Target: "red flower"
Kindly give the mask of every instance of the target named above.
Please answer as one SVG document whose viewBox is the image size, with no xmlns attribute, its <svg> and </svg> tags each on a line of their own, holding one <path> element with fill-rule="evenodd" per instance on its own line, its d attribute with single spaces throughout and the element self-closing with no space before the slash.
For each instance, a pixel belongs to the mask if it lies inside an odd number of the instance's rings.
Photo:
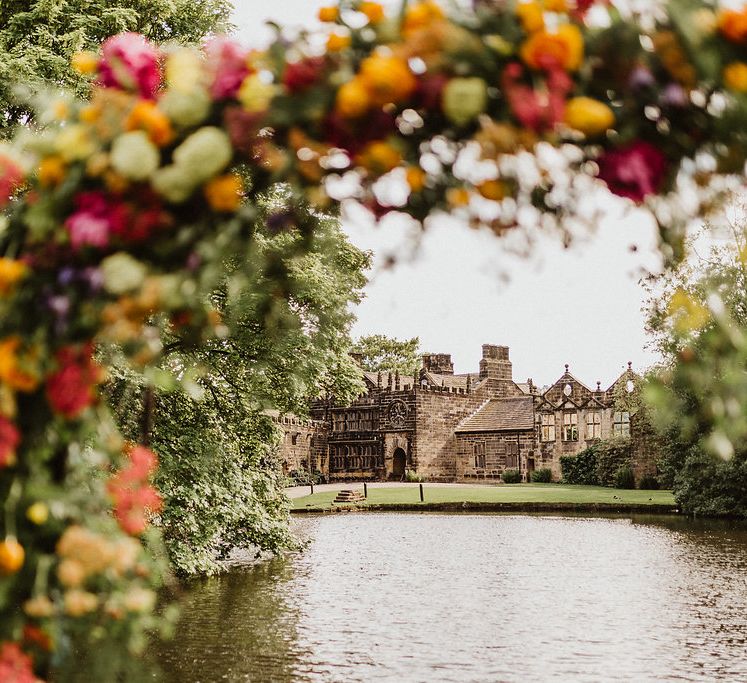
<svg viewBox="0 0 747 683">
<path fill-rule="evenodd" d="M 12 463 L 15 457 L 15 452 L 20 442 L 20 433 L 13 423 L 4 417 L 0 415 L 0 469 Z"/>
<path fill-rule="evenodd" d="M 598 159 L 599 177 L 605 182 L 612 193 L 620 196 L 629 198 L 636 202 L 641 202 L 647 195 L 656 193 L 660 190 L 668 168 L 668 163 L 664 154 L 656 147 L 650 143 L 638 140 L 625 147 L 606 152 Z"/>
<path fill-rule="evenodd" d="M 0 644 L 0 680 L 4 683 L 35 683 L 37 680 L 33 671 L 33 664 L 30 656 L 23 652 L 16 643 L 6 642 Z"/>
<path fill-rule="evenodd" d="M 101 84 L 106 87 L 114 87 L 139 93 L 142 97 L 152 99 L 160 85 L 161 77 L 158 61 L 158 51 L 142 35 L 130 32 L 118 34 L 107 39 L 102 46 L 102 58 L 99 70 L 99 79 Z"/>
<path fill-rule="evenodd" d="M 513 114 L 522 126 L 536 132 L 553 129 L 564 117 L 566 99 L 573 86 L 573 82 L 566 72 L 560 69 L 550 69 L 546 77 L 547 91 L 541 92 L 519 81 L 524 71 L 520 64 L 512 63 L 505 69 L 503 80 L 503 88 L 506 94 L 508 102 Z"/>
<path fill-rule="evenodd" d="M 100 367 L 92 360 L 92 350 L 90 345 L 86 345 L 82 350 L 74 347 L 64 347 L 57 352 L 56 357 L 59 369 L 47 378 L 47 397 L 53 410 L 68 419 L 74 419 L 86 408 L 95 402 L 97 395 L 96 388 L 101 376 Z"/>
<path fill-rule="evenodd" d="M 140 535 L 147 527 L 148 523 L 147 512 L 155 513 L 161 509 L 162 501 L 158 493 L 148 482 L 149 477 L 153 474 L 157 466 L 157 455 L 143 446 L 136 446 L 130 450 L 129 455 L 130 463 L 109 481 L 108 488 L 114 502 L 114 514 L 121 528 L 127 533 L 133 535 Z"/>
<path fill-rule="evenodd" d="M 322 75 L 325 64 L 325 59 L 321 57 L 308 57 L 297 62 L 287 63 L 283 76 L 282 82 L 290 93 L 298 93 L 310 87 L 319 81 Z"/>
<path fill-rule="evenodd" d="M 251 72 L 248 62 L 248 51 L 237 42 L 229 38 L 221 36 L 212 39 L 206 43 L 205 50 L 207 62 L 210 66 L 212 74 L 212 82 L 210 89 L 212 97 L 217 100 L 232 98 L 237 94 L 244 80 Z"/>
</svg>

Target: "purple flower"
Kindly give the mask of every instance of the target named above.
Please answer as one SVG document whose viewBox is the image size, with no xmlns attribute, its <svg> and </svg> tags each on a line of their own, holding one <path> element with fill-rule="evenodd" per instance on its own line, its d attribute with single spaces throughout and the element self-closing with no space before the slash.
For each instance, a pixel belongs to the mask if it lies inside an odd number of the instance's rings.
<svg viewBox="0 0 747 683">
<path fill-rule="evenodd" d="M 644 67 L 638 65 L 631 73 L 629 77 L 629 84 L 632 89 L 638 90 L 654 86 L 656 82 L 654 77 L 650 70 Z"/>
<path fill-rule="evenodd" d="M 656 193 L 660 190 L 667 171 L 668 165 L 667 159 L 662 151 L 650 143 L 638 140 L 624 147 L 606 152 L 598 159 L 599 173 L 599 178 L 605 182 L 612 193 L 620 196 L 629 198 L 636 202 L 641 202 L 647 195 Z"/>
<path fill-rule="evenodd" d="M 663 105 L 675 108 L 683 108 L 687 106 L 689 102 L 687 94 L 683 88 L 678 83 L 671 83 L 666 86 L 661 97 L 661 101 Z"/>
</svg>

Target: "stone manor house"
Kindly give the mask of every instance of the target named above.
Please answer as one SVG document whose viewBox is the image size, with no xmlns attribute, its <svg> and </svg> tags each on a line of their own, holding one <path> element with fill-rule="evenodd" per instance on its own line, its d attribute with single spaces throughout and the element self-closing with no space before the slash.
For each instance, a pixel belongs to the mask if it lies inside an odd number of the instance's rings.
<svg viewBox="0 0 747 683">
<path fill-rule="evenodd" d="M 450 354 L 425 354 L 421 370 L 410 378 L 387 372 L 363 372 L 367 391 L 349 406 L 338 406 L 332 399 L 313 402 L 310 421 L 288 416 L 275 418 L 283 428 L 284 439 L 281 451 L 285 471 L 320 472 L 326 481 L 402 479 L 408 469 L 431 481 L 458 481 L 500 478 L 504 469 L 518 469 L 525 481 L 536 468 L 551 468 L 555 479 L 560 479 L 560 456 L 576 453 L 600 439 L 635 433 L 636 416 L 615 407 L 621 392 L 633 392 L 635 375 L 630 365 L 610 387 L 591 389 L 571 374 L 568 367 L 553 385 L 540 391 L 529 378 L 526 383 L 514 382 L 508 347 L 483 344 L 479 372 L 455 375 Z M 651 469 L 651 464 L 634 459 L 637 476 Z"/>
</svg>

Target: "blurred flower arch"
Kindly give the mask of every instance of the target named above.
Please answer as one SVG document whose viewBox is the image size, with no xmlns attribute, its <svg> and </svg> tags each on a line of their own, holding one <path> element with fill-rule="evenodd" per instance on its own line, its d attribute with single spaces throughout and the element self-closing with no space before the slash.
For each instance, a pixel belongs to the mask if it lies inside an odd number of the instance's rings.
<svg viewBox="0 0 747 683">
<path fill-rule="evenodd" d="M 0 149 L 0 201 L 6 208 L 0 232 L 0 490 L 4 503 L 3 539 L 0 546 L 0 671 L 37 669 L 42 675 L 67 632 L 114 632 L 131 645 L 158 623 L 151 611 L 162 568 L 153 558 L 148 523 L 161 504 L 148 479 L 158 459 L 147 447 L 123 443 L 98 395 L 105 373 L 93 359 L 94 344 L 113 342 L 146 375 L 161 354 L 161 333 L 174 330 L 192 341 L 231 334 L 231 322 L 212 306 L 209 294 L 228 280 L 227 292 L 240 292 L 246 281 L 240 263 L 228 274 L 223 264 L 251 250 L 259 198 L 273 192 L 283 197 L 283 208 L 268 219 L 268 228 L 312 234 L 320 212 L 334 212 L 341 199 L 353 197 L 379 216 L 396 210 L 420 221 L 445 210 L 500 233 L 523 230 L 525 217 L 562 230 L 591 188 L 605 184 L 612 193 L 649 205 L 659 224 L 663 254 L 672 260 L 682 256 L 683 222 L 716 206 L 728 179 L 743 176 L 747 136 L 747 10 L 717 12 L 704 0 L 673 0 L 644 21 L 601 1 L 474 2 L 474 8 L 449 11 L 432 0 L 408 1 L 393 15 L 376 2 L 349 0 L 319 11 L 326 28 L 323 50 L 317 35 L 278 41 L 266 51 L 249 50 L 226 38 L 214 38 L 202 50 L 174 47 L 158 49 L 134 33 L 111 37 L 97 54 L 76 54 L 74 67 L 92 78 L 91 99 L 81 102 L 63 93 L 41 103 L 37 122 Z M 406 189 L 393 204 L 380 190 L 382 179 L 393 179 Z M 273 264 L 278 287 L 268 300 L 283 293 L 282 264 Z M 28 643 L 28 628 L 49 636 Z M 344 197 L 336 193 L 342 178 L 351 189 Z"/>
</svg>

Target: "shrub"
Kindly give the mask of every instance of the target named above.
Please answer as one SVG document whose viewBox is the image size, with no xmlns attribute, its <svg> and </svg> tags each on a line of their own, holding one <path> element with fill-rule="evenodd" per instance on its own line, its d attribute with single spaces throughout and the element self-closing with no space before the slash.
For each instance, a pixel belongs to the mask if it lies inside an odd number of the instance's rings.
<svg viewBox="0 0 747 683">
<path fill-rule="evenodd" d="M 505 484 L 521 483 L 521 476 L 520 472 L 516 469 L 508 469 L 503 471 L 502 475 L 502 479 Z"/>
<path fill-rule="evenodd" d="M 617 472 L 622 468 L 626 466 L 630 467 L 631 448 L 630 439 L 627 437 L 616 437 L 601 442 L 595 445 L 596 463 L 596 474 L 599 485 L 606 486 L 616 486 L 616 480 Z"/>
<path fill-rule="evenodd" d="M 405 473 L 405 480 L 408 482 L 424 482 L 424 477 L 418 474 L 413 470 L 408 469 Z"/>
<path fill-rule="evenodd" d="M 564 482 L 569 484 L 584 485 L 598 485 L 597 470 L 596 446 L 592 446 L 587 448 L 575 455 L 565 456 L 561 456 L 560 460 L 562 476 Z"/>
<path fill-rule="evenodd" d="M 614 487 L 620 489 L 635 489 L 635 477 L 632 468 L 628 465 L 623 465 L 616 470 L 614 478 Z"/>
<path fill-rule="evenodd" d="M 646 474 L 641 477 L 638 485 L 640 489 L 647 490 L 656 490 L 660 488 L 660 483 L 656 476 L 651 474 Z"/>
<path fill-rule="evenodd" d="M 540 468 L 540 469 L 533 471 L 531 475 L 531 481 L 535 483 L 549 483 L 553 481 L 552 470 L 549 468 Z"/>
</svg>

